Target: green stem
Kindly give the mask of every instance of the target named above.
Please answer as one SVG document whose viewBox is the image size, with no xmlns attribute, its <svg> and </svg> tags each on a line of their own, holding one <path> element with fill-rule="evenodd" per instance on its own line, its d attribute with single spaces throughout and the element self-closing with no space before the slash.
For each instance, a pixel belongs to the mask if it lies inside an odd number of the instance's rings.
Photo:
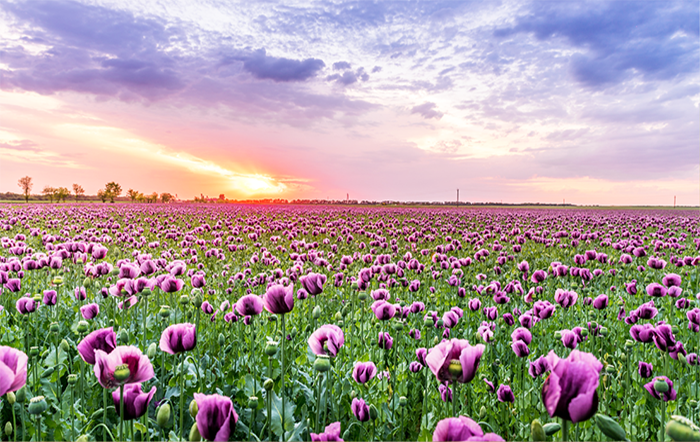
<svg viewBox="0 0 700 442">
<path fill-rule="evenodd" d="M 280 393 L 281 391 L 282 411 L 282 441 L 285 437 L 285 396 L 285 370 L 286 366 L 285 361 L 286 334 L 285 318 L 285 314 L 282 314 L 281 323 L 282 328 L 281 351 L 281 386 Z"/>
<path fill-rule="evenodd" d="M 569 421 L 565 419 L 562 419 L 562 440 L 563 442 L 567 442 L 569 439 L 568 433 L 569 427 Z"/>
<path fill-rule="evenodd" d="M 13 430 L 14 434 L 13 441 L 16 441 L 17 439 L 17 432 L 16 417 L 15 408 L 14 404 L 12 405 L 11 405 L 13 424 Z"/>
<path fill-rule="evenodd" d="M 320 420 L 321 413 L 320 408 L 321 410 L 321 391 L 322 375 L 320 372 L 317 377 L 317 393 L 316 416 L 315 421 L 316 432 L 319 433 L 321 432 L 321 418 Z"/>
<path fill-rule="evenodd" d="M 182 353 L 180 359 L 181 359 L 180 370 L 180 405 L 179 422 L 179 426 L 181 434 L 181 439 L 184 440 L 185 435 L 183 423 L 184 423 L 184 407 L 185 385 L 184 378 L 185 380 L 184 363 L 184 353 Z"/>
<path fill-rule="evenodd" d="M 119 430 L 120 437 L 120 441 L 124 441 L 125 440 L 124 435 L 124 386 L 120 384 L 119 388 L 120 392 L 120 432 Z"/>
<path fill-rule="evenodd" d="M 144 300 L 143 313 L 143 325 L 142 344 L 145 352 L 147 348 L 147 341 L 146 343 L 147 338 L 146 333 L 147 326 L 148 304 L 148 296 L 143 296 Z"/>
<path fill-rule="evenodd" d="M 103 414 L 102 418 L 103 428 L 103 440 L 107 440 L 106 434 L 107 430 L 106 424 L 107 408 L 107 403 L 108 393 L 107 389 L 103 389 Z"/>
<path fill-rule="evenodd" d="M 458 416 L 457 411 L 458 389 L 458 382 L 452 381 L 453 396 L 452 397 L 452 413 L 453 417 L 457 417 Z"/>
</svg>

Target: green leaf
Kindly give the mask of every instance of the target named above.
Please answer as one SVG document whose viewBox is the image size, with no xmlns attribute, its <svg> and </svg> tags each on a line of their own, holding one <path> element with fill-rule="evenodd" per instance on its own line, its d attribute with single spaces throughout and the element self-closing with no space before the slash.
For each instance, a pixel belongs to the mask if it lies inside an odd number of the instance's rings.
<svg viewBox="0 0 700 442">
<path fill-rule="evenodd" d="M 432 433 L 426 428 L 422 428 L 417 440 L 420 442 L 428 442 L 432 441 Z"/>
<path fill-rule="evenodd" d="M 271 394 L 272 411 L 271 422 L 271 426 L 273 431 L 276 435 L 281 436 L 283 432 L 282 413 L 282 401 L 272 389 Z M 294 429 L 294 420 L 293 415 L 295 408 L 295 406 L 292 401 L 286 399 L 285 406 L 284 432 Z"/>
<path fill-rule="evenodd" d="M 303 432 L 306 428 L 306 421 L 302 421 L 298 423 L 295 423 L 292 431 L 287 431 L 285 434 L 285 441 L 301 441 Z"/>
</svg>

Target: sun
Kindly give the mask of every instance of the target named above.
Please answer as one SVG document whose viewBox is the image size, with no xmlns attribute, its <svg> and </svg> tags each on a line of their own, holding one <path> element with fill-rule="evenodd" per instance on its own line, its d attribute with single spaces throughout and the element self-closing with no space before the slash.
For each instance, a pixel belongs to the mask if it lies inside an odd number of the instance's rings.
<svg viewBox="0 0 700 442">
<path fill-rule="evenodd" d="M 236 177 L 233 184 L 240 190 L 248 194 L 259 194 L 280 193 L 284 191 L 286 187 L 283 183 L 278 182 L 268 177 L 260 175 L 251 175 Z"/>
</svg>

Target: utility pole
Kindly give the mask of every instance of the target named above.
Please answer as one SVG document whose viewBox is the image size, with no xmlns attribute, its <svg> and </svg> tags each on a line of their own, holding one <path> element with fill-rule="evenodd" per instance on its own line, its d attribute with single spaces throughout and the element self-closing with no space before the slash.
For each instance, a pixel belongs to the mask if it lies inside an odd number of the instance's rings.
<svg viewBox="0 0 700 442">
<path fill-rule="evenodd" d="M 457 205 L 459 205 L 459 189 L 457 189 Z"/>
<path fill-rule="evenodd" d="M 676 206 L 676 196 L 674 196 L 674 209 Z"/>
<path fill-rule="evenodd" d="M 346 196 L 346 203 L 350 202 L 349 201 L 349 193 L 347 193 Z"/>
</svg>

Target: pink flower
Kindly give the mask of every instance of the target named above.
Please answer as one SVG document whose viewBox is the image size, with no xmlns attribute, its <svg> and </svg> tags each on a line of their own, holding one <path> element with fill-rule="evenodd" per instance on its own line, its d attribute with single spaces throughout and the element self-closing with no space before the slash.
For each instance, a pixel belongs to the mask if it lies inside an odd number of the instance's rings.
<svg viewBox="0 0 700 442">
<path fill-rule="evenodd" d="M 91 303 L 80 307 L 80 310 L 81 314 L 85 320 L 91 320 L 95 318 L 99 313 L 100 312 L 99 307 L 99 305 L 95 303 Z"/>
<path fill-rule="evenodd" d="M 319 355 L 329 355 L 335 357 L 344 343 L 344 335 L 341 328 L 332 324 L 327 324 L 322 326 L 311 335 L 308 340 L 309 346 L 314 354 Z"/>
<path fill-rule="evenodd" d="M 118 346 L 109 354 L 99 349 L 95 351 L 95 359 L 94 372 L 100 384 L 105 388 L 115 388 L 121 385 L 136 383 L 141 383 L 150 380 L 154 375 L 153 367 L 148 357 L 142 354 L 141 350 L 133 346 Z M 122 379 L 117 379 L 120 373 L 114 373 L 122 370 L 128 366 L 128 374 Z"/>
<path fill-rule="evenodd" d="M 0 396 L 4 395 L 8 392 L 13 392 L 18 390 L 26 384 L 27 372 L 27 366 L 28 358 L 26 354 L 21 351 L 8 346 L 0 346 Z"/>
</svg>

